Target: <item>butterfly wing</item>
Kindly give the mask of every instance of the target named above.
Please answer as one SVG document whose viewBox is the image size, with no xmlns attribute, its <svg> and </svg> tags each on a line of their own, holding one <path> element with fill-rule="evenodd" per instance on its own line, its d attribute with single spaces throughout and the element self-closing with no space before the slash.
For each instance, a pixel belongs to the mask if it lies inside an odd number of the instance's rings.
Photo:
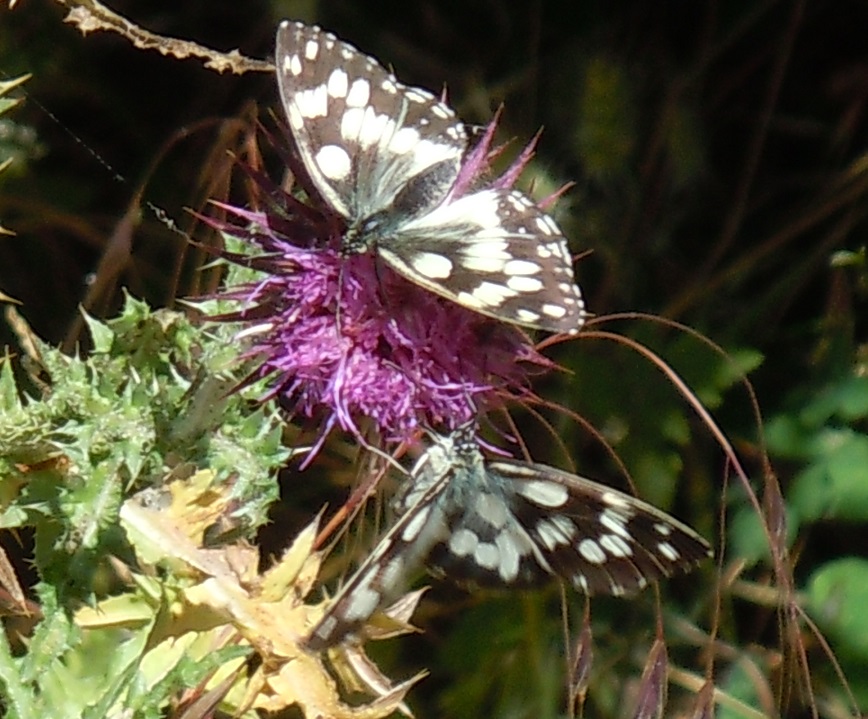
<svg viewBox="0 0 868 719">
<path fill-rule="evenodd" d="M 346 219 L 348 230 L 343 249 L 348 253 L 376 248 L 383 260 L 404 277 L 450 300 L 483 314 L 524 326 L 558 332 L 576 333 L 586 316 L 580 292 L 576 285 L 566 241 L 555 222 L 522 193 L 508 190 L 488 190 L 445 201 L 458 173 L 467 145 L 466 131 L 451 108 L 427 91 L 403 85 L 377 61 L 318 27 L 285 21 L 277 31 L 276 58 L 279 89 L 296 149 L 319 196 L 331 209 Z"/>
<path fill-rule="evenodd" d="M 484 314 L 524 326 L 556 332 L 577 333 L 586 315 L 581 293 L 575 282 L 571 258 L 565 238 L 554 221 L 520 191 L 491 189 L 460 197 L 404 224 L 396 234 L 379 242 L 379 253 L 394 269 L 412 281 L 452 301 Z"/>
<path fill-rule="evenodd" d="M 485 462 L 485 476 L 470 503 L 452 505 L 443 509 L 452 532 L 448 538 L 433 547 L 428 561 L 434 570 L 456 581 L 488 587 L 535 586 L 559 577 L 587 594 L 632 595 L 645 587 L 650 582 L 689 570 L 712 553 L 708 544 L 697 533 L 669 515 L 636 498 L 595 482 L 543 465 L 509 461 Z"/>
<path fill-rule="evenodd" d="M 448 437 L 435 437 L 435 444 L 421 457 L 394 505 L 400 517 L 342 589 L 305 642 L 315 652 L 343 640 L 393 599 L 418 565 L 424 562 L 433 572 L 460 583 L 497 588 L 536 586 L 560 578 L 588 594 L 630 595 L 659 579 L 686 572 L 711 555 L 709 544 L 689 527 L 645 502 L 606 486 L 548 466 L 507 460 L 485 461 L 470 430 L 460 430 Z"/>
<path fill-rule="evenodd" d="M 632 496 L 581 477 L 548 466 L 510 461 L 496 461 L 488 464 L 489 471 L 509 481 L 515 492 L 514 514 L 544 550 L 547 559 L 558 575 L 588 594 L 630 595 L 644 588 L 650 582 L 687 572 L 712 555 L 711 548 L 705 540 L 693 530 L 670 515 Z"/>
<path fill-rule="evenodd" d="M 420 458 L 412 473 L 422 481 L 408 486 L 403 498 L 406 509 L 335 597 L 324 615 L 313 628 L 305 641 L 305 647 L 315 652 L 338 643 L 357 631 L 373 614 L 393 601 L 405 586 L 411 576 L 421 565 L 433 545 L 447 537 L 450 531 L 437 500 L 448 486 L 451 478 L 450 467 L 439 463 L 439 448 L 435 446 Z"/>
<path fill-rule="evenodd" d="M 310 178 L 324 202 L 352 224 L 387 210 L 395 202 L 418 213 L 439 204 L 455 181 L 467 143 L 466 131 L 451 108 L 427 91 L 403 85 L 376 60 L 320 28 L 286 20 L 279 27 L 275 44 L 278 86 L 295 145 Z"/>
</svg>

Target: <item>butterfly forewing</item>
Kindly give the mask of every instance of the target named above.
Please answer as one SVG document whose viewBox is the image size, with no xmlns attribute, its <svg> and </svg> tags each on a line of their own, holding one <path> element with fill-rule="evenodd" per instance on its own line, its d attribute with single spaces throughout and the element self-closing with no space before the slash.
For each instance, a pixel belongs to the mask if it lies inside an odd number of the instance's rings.
<svg viewBox="0 0 868 719">
<path fill-rule="evenodd" d="M 415 208 L 418 213 L 439 203 L 455 180 L 467 143 L 466 132 L 450 107 L 425 90 L 406 87 L 374 59 L 318 27 L 287 21 L 279 26 L 276 45 L 278 85 L 297 150 L 314 185 L 328 205 L 353 225 L 389 208 L 401 190 L 416 177 L 424 177 L 436 166 L 437 183 L 425 183 L 425 206 Z"/>
<path fill-rule="evenodd" d="M 450 531 L 437 499 L 449 487 L 451 467 L 441 462 L 442 454 L 437 445 L 422 456 L 413 471 L 413 475 L 422 479 L 419 483 L 408 486 L 403 499 L 408 509 L 397 520 L 334 598 L 324 616 L 313 628 L 305 641 L 306 648 L 317 651 L 341 641 L 358 630 L 374 613 L 393 601 L 404 588 L 410 577 L 423 563 L 433 545 L 447 537 Z"/>
</svg>

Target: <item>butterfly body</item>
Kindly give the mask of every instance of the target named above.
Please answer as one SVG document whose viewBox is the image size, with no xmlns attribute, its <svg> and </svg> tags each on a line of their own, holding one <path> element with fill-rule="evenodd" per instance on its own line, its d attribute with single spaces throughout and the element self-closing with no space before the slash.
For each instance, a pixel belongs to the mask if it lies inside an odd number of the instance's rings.
<svg viewBox="0 0 868 719">
<path fill-rule="evenodd" d="M 527 588 L 561 580 L 586 593 L 629 597 L 653 581 L 687 571 L 711 554 L 709 545 L 689 527 L 645 502 L 609 487 L 546 465 L 510 460 L 486 460 L 467 427 L 437 438 L 411 471 L 411 478 L 393 504 L 400 517 L 334 600 L 325 618 L 315 628 L 308 646 L 320 648 L 341 640 L 397 596 L 413 573 L 423 562 L 432 572 L 462 584 L 494 588 Z"/>
<path fill-rule="evenodd" d="M 430 291 L 477 312 L 519 325 L 559 332 L 575 333 L 585 319 L 584 303 L 574 279 L 571 257 L 564 236 L 554 221 L 519 190 L 491 189 L 452 196 L 468 146 L 467 132 L 451 107 L 428 91 L 403 85 L 380 63 L 318 27 L 286 21 L 278 29 L 276 59 L 279 88 L 294 145 L 306 172 L 309 187 L 327 210 L 344 220 L 341 254 L 373 252 L 397 273 Z"/>
</svg>

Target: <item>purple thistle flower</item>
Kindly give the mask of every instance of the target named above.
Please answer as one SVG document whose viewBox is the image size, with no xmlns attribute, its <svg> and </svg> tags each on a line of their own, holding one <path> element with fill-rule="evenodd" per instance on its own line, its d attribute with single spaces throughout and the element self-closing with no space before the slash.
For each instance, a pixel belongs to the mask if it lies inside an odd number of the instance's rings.
<svg viewBox="0 0 868 719">
<path fill-rule="evenodd" d="M 245 223 L 241 226 L 210 220 L 211 225 L 246 242 L 258 251 L 250 256 L 223 252 L 223 257 L 267 273 L 260 280 L 226 289 L 219 297 L 239 301 L 243 307 L 213 319 L 248 323 L 239 335 L 251 343 L 245 355 L 259 362 L 250 379 L 268 378 L 271 388 L 263 400 L 276 397 L 294 414 L 322 421 L 320 443 L 335 425 L 360 437 L 359 420 L 370 419 L 386 442 L 409 440 L 420 426 L 453 429 L 510 399 L 530 399 L 530 377 L 554 366 L 534 349 L 526 334 L 515 327 L 477 313 L 438 296 L 401 277 L 370 254 L 340 254 L 341 226 L 326 210 L 316 209 L 277 189 L 253 171 L 251 175 L 277 202 L 275 207 L 259 213 L 216 203 Z M 491 150 L 496 117 L 465 161 L 450 197 L 454 198 L 475 184 L 499 150 Z M 511 185 L 532 154 L 529 147 L 501 179 L 491 183 L 497 188 Z"/>
</svg>

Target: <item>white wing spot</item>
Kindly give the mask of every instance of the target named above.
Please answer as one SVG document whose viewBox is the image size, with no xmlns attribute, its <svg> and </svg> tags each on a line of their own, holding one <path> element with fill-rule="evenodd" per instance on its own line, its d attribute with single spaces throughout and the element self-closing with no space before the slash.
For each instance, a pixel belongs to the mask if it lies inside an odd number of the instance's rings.
<svg viewBox="0 0 868 719">
<path fill-rule="evenodd" d="M 517 296 L 518 292 L 501 284 L 486 282 L 481 282 L 471 293 L 474 298 L 484 306 L 494 307 L 498 307 L 508 298 Z"/>
<path fill-rule="evenodd" d="M 420 138 L 419 132 L 415 128 L 409 127 L 403 127 L 394 134 L 391 138 L 388 145 L 388 149 L 393 152 L 400 155 L 404 154 L 414 149 L 419 142 Z"/>
<path fill-rule="evenodd" d="M 288 72 L 294 76 L 298 76 L 302 71 L 302 66 L 301 61 L 297 53 L 285 56 L 283 63 L 284 71 Z"/>
<path fill-rule="evenodd" d="M 407 524 L 404 528 L 401 536 L 403 541 L 410 542 L 417 538 L 431 511 L 430 505 L 421 509 Z"/>
<path fill-rule="evenodd" d="M 557 229 L 552 220 L 547 215 L 539 215 L 536 219 L 536 225 L 540 232 L 545 235 L 549 235 L 558 234 Z"/>
<path fill-rule="evenodd" d="M 403 96 L 412 102 L 422 103 L 426 103 L 433 99 L 433 96 L 417 88 L 406 88 Z"/>
<path fill-rule="evenodd" d="M 578 574 L 574 576 L 572 581 L 574 586 L 582 591 L 586 594 L 590 593 L 589 592 L 589 586 L 588 582 L 586 578 L 583 574 Z"/>
<path fill-rule="evenodd" d="M 358 139 L 362 124 L 364 120 L 365 110 L 358 108 L 352 108 L 345 111 L 341 120 L 341 134 L 344 139 L 350 141 Z"/>
<path fill-rule="evenodd" d="M 364 79 L 355 79 L 349 89 L 346 99 L 346 103 L 348 107 L 366 107 L 370 98 L 370 83 Z"/>
<path fill-rule="evenodd" d="M 328 94 L 326 85 L 319 85 L 317 87 L 297 93 L 294 98 L 294 102 L 303 117 L 309 119 L 326 116 L 328 109 Z"/>
<path fill-rule="evenodd" d="M 369 106 L 364 112 L 359 133 L 359 141 L 362 147 L 368 147 L 379 142 L 381 138 L 390 136 L 394 130 L 395 123 L 388 115 L 376 113 L 373 108 Z"/>
<path fill-rule="evenodd" d="M 506 523 L 510 515 L 507 506 L 501 498 L 489 492 L 483 491 L 477 495 L 475 503 L 475 509 L 479 516 L 489 524 L 498 529 L 502 528 Z"/>
<path fill-rule="evenodd" d="M 487 569 L 494 569 L 499 564 L 499 553 L 497 548 L 494 544 L 486 543 L 480 543 L 477 547 L 474 553 L 474 558 L 478 564 Z"/>
<path fill-rule="evenodd" d="M 487 241 L 473 242 L 461 248 L 461 254 L 466 257 L 470 258 L 489 259 L 496 259 L 500 261 L 499 269 L 503 267 L 506 262 L 510 260 L 509 246 L 507 242 L 502 240 L 496 241 Z M 472 218 L 476 221 L 476 217 Z"/>
<path fill-rule="evenodd" d="M 628 518 L 632 516 L 631 505 L 628 499 L 624 496 L 618 493 L 611 491 L 605 491 L 601 496 L 602 501 L 612 507 L 618 508 L 623 510 L 627 510 L 626 515 Z"/>
<path fill-rule="evenodd" d="M 363 108 L 351 108 L 345 111 L 341 121 L 341 136 L 348 141 L 358 141 L 363 150 L 375 143 L 378 142 L 388 121 L 388 117 L 384 115 L 377 115 L 371 106 Z"/>
<path fill-rule="evenodd" d="M 627 518 L 610 509 L 604 509 L 600 516 L 600 520 L 601 524 L 614 533 L 626 539 L 631 539 L 631 536 L 625 525 Z"/>
<path fill-rule="evenodd" d="M 445 160 L 456 158 L 461 154 L 461 148 L 454 145 L 438 142 L 433 142 L 429 140 L 419 140 L 413 145 L 412 164 L 408 171 L 409 175 L 413 176 L 434 165 Z"/>
<path fill-rule="evenodd" d="M 657 533 L 663 536 L 667 536 L 671 535 L 672 531 L 672 526 L 662 523 L 658 523 L 654 524 L 654 528 Z"/>
<path fill-rule="evenodd" d="M 316 41 L 311 39 L 306 42 L 305 49 L 305 59 L 312 61 L 316 59 L 319 51 L 319 43 Z"/>
<path fill-rule="evenodd" d="M 504 264 L 503 260 L 497 257 L 481 256 L 466 256 L 462 258 L 462 266 L 467 269 L 475 272 L 490 273 L 497 273 L 502 271 Z"/>
<path fill-rule="evenodd" d="M 507 275 L 530 275 L 537 274 L 541 271 L 541 267 L 538 263 L 525 260 L 514 259 L 509 261 L 504 265 L 503 270 Z"/>
<path fill-rule="evenodd" d="M 447 278 L 451 275 L 453 267 L 452 261 L 443 255 L 430 252 L 420 252 L 412 257 L 411 264 L 414 271 L 429 279 L 443 279 Z"/>
<path fill-rule="evenodd" d="M 547 246 L 552 256 L 559 256 L 566 266 L 563 268 L 558 268 L 559 271 L 571 273 L 571 268 L 570 266 L 572 261 L 565 243 L 561 242 L 554 242 L 552 243 L 548 243 Z"/>
<path fill-rule="evenodd" d="M 562 506 L 567 502 L 569 495 L 567 488 L 563 485 L 548 481 L 538 480 L 533 480 L 520 483 L 516 486 L 517 492 L 538 505 L 553 508 L 557 508 Z"/>
<path fill-rule="evenodd" d="M 450 551 L 458 557 L 463 557 L 474 553 L 478 544 L 478 538 L 475 533 L 465 528 L 462 528 L 452 534 L 449 539 L 448 544 Z"/>
<path fill-rule="evenodd" d="M 519 308 L 516 313 L 516 317 L 523 322 L 534 323 L 538 321 L 541 316 L 540 314 L 523 308 Z"/>
<path fill-rule="evenodd" d="M 537 246 L 537 255 L 542 259 L 549 259 L 552 255 L 552 251 L 550 245 L 542 243 Z"/>
<path fill-rule="evenodd" d="M 442 103 L 438 102 L 436 104 L 432 105 L 431 109 L 432 113 L 436 115 L 442 119 L 450 119 L 455 116 L 450 108 Z"/>
<path fill-rule="evenodd" d="M 537 523 L 536 530 L 541 540 L 550 551 L 560 544 L 566 545 L 570 544 L 575 534 L 576 530 L 575 526 L 569 518 L 559 515 L 541 520 Z"/>
<path fill-rule="evenodd" d="M 485 303 L 471 293 L 461 291 L 463 292 L 459 292 L 456 299 L 458 303 L 470 308 L 481 308 L 485 307 Z"/>
<path fill-rule="evenodd" d="M 513 191 L 506 197 L 516 211 L 523 212 L 534 204 L 527 196 L 522 193 L 517 191 Z"/>
<path fill-rule="evenodd" d="M 335 98 L 342 98 L 346 97 L 348 90 L 348 76 L 346 72 L 339 68 L 335 68 L 329 77 L 327 85 L 328 91 L 328 95 Z"/>
<path fill-rule="evenodd" d="M 548 520 L 540 520 L 536 526 L 536 532 L 540 540 L 549 551 L 553 550 L 557 545 L 561 543 L 562 538 L 555 528 L 551 526 Z"/>
<path fill-rule="evenodd" d="M 668 559 L 673 562 L 677 561 L 680 557 L 680 554 L 674 546 L 668 542 L 659 542 L 657 545 L 659 552 Z"/>
<path fill-rule="evenodd" d="M 623 540 L 620 536 L 613 534 L 602 535 L 599 541 L 600 546 L 610 554 L 616 557 L 627 557 L 632 556 L 632 549 L 628 543 Z"/>
<path fill-rule="evenodd" d="M 403 558 L 400 555 L 393 558 L 380 573 L 380 584 L 384 587 L 393 587 L 397 586 L 403 574 L 404 566 Z"/>
<path fill-rule="evenodd" d="M 597 565 L 604 563 L 607 558 L 605 553 L 599 545 L 592 539 L 586 538 L 581 541 L 577 548 L 583 558 L 590 563 Z"/>
<path fill-rule="evenodd" d="M 381 595 L 376 591 L 368 587 L 358 587 L 352 593 L 348 601 L 348 605 L 344 615 L 345 621 L 352 622 L 366 619 L 371 616 L 376 609 L 381 599 Z"/>
<path fill-rule="evenodd" d="M 544 314 L 554 318 L 562 318 L 568 313 L 565 307 L 561 305 L 556 305 L 549 303 L 545 303 L 541 308 Z"/>
<path fill-rule="evenodd" d="M 532 293 L 540 291 L 543 287 L 543 283 L 540 279 L 532 277 L 519 275 L 512 276 L 507 280 L 506 285 L 512 289 L 522 293 Z M 544 305 L 543 308 L 544 313 L 551 314 L 547 308 L 551 305 Z"/>
<path fill-rule="evenodd" d="M 495 543 L 499 551 L 500 560 L 499 573 L 504 582 L 512 582 L 517 577 L 520 563 L 520 558 L 523 553 L 521 547 L 516 542 L 516 538 L 509 531 L 504 531 L 497 536 Z"/>
<path fill-rule="evenodd" d="M 390 94 L 395 94 L 398 89 L 396 82 L 390 78 L 386 78 L 381 84 L 381 89 Z"/>
<path fill-rule="evenodd" d="M 559 527 L 565 536 L 570 538 L 574 537 L 576 530 L 576 525 L 569 517 L 562 515 L 556 515 L 551 518 L 551 522 Z"/>
<path fill-rule="evenodd" d="M 305 122 L 297 106 L 293 103 L 286 106 L 287 115 L 289 120 L 290 126 L 295 132 L 303 128 Z"/>
<path fill-rule="evenodd" d="M 444 203 L 431 212 L 407 223 L 405 230 L 408 232 L 417 230 L 426 231 L 430 228 L 436 228 L 439 232 L 444 226 L 457 225 L 471 225 L 471 234 L 477 239 L 484 236 L 481 230 L 492 229 L 498 233 L 492 237 L 503 243 L 501 223 L 498 214 L 497 196 L 491 191 L 484 191 L 470 195 L 466 195 L 450 202 Z M 441 153 L 437 160 L 460 158 L 461 146 L 440 145 Z M 473 248 L 473 253 L 479 249 L 474 246 L 485 243 L 475 241 L 462 248 L 463 253 Z M 504 260 L 509 260 L 509 255 Z"/>
<path fill-rule="evenodd" d="M 331 180 L 341 180 L 345 178 L 349 175 L 351 167 L 351 160 L 349 155 L 343 148 L 336 145 L 325 145 L 316 153 L 315 162 L 323 175 Z"/>
</svg>

